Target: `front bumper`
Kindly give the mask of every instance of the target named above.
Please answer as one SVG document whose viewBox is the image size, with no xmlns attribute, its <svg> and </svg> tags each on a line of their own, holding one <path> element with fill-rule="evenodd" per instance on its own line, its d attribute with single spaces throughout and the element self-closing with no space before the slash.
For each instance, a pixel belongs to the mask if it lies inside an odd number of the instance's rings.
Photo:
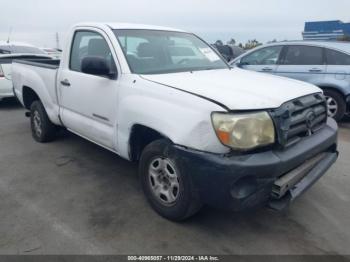
<svg viewBox="0 0 350 262">
<path fill-rule="evenodd" d="M 181 159 L 186 169 L 191 176 L 192 181 L 195 188 L 199 193 L 204 203 L 221 208 L 227 208 L 235 210 L 241 210 L 264 205 L 270 203 L 272 207 L 280 209 L 299 196 L 321 177 L 336 160 L 338 155 L 337 148 L 337 123 L 332 119 L 328 119 L 326 126 L 311 136 L 304 138 L 296 144 L 284 149 L 275 149 L 265 152 L 255 153 L 240 155 L 218 155 L 191 150 L 178 146 L 176 148 L 176 156 Z M 272 191 L 275 181 L 282 176 L 302 165 L 308 160 L 322 153 L 326 156 L 313 166 L 303 178 L 281 198 L 277 199 L 273 197 Z"/>
</svg>

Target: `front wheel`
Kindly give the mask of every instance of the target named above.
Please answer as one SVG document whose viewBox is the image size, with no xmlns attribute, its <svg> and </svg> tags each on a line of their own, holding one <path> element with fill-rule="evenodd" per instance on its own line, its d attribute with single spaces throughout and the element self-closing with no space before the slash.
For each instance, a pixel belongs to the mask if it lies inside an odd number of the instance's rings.
<svg viewBox="0 0 350 262">
<path fill-rule="evenodd" d="M 324 90 L 324 94 L 326 98 L 327 105 L 328 111 L 328 116 L 333 118 L 337 121 L 340 121 L 344 116 L 346 112 L 346 104 L 342 96 L 338 92 L 331 90 Z"/>
<path fill-rule="evenodd" d="M 141 155 L 139 173 L 143 189 L 148 201 L 154 210 L 162 216 L 173 221 L 181 221 L 195 214 L 200 209 L 201 205 L 200 199 L 193 186 L 192 182 L 183 165 L 181 164 L 179 159 L 169 154 L 172 144 L 166 140 L 157 140 L 146 146 Z"/>
<path fill-rule="evenodd" d="M 32 135 L 34 139 L 38 142 L 43 143 L 51 141 L 54 139 L 56 132 L 56 126 L 50 121 L 43 105 L 40 101 L 36 101 L 34 102 L 33 102 L 30 109 L 31 113 L 30 115 L 31 125 Z"/>
</svg>

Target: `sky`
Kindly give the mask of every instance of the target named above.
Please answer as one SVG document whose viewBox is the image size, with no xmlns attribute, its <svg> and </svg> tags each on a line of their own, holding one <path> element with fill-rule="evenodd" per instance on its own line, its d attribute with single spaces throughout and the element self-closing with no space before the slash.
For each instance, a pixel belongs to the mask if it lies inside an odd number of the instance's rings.
<svg viewBox="0 0 350 262">
<path fill-rule="evenodd" d="M 349 23 L 350 0 L 214 0 L 89 0 L 0 0 L 0 40 L 7 40 L 11 27 L 12 31 L 10 38 L 13 41 L 27 42 L 42 47 L 56 47 L 55 36 L 57 31 L 60 41 L 60 46 L 64 48 L 64 39 L 71 25 L 81 22 L 120 22 L 148 24 L 166 26 L 178 28 L 193 32 L 211 43 L 219 39 L 225 42 L 232 38 L 239 42 L 245 42 L 250 39 L 256 39 L 264 43 L 271 40 L 292 40 L 301 39 L 301 34 L 303 30 L 305 21 L 331 20 L 342 20 Z"/>
</svg>

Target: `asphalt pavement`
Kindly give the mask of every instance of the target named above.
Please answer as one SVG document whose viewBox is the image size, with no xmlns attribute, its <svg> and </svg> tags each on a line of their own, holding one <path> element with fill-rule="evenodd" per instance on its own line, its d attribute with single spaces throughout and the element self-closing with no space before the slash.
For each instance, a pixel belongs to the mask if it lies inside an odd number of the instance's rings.
<svg viewBox="0 0 350 262">
<path fill-rule="evenodd" d="M 183 223 L 173 223 L 158 216 L 148 205 L 141 190 L 137 175 L 137 165 L 122 159 L 116 155 L 68 132 L 62 132 L 54 142 L 46 144 L 36 143 L 31 137 L 29 121 L 24 115 L 24 110 L 13 100 L 0 101 L 0 254 L 350 254 L 350 119 L 344 120 L 340 125 L 339 147 L 340 158 L 325 176 L 287 210 L 282 212 L 276 212 L 265 208 L 245 213 L 235 213 L 206 207 L 197 215 Z"/>
</svg>

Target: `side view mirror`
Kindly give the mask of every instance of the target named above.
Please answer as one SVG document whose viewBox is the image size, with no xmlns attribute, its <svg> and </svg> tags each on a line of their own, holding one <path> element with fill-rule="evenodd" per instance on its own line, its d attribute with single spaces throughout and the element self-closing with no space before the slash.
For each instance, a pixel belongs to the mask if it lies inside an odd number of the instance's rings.
<svg viewBox="0 0 350 262">
<path fill-rule="evenodd" d="M 246 62 L 242 62 L 240 61 L 236 63 L 236 66 L 240 68 L 244 68 L 243 67 L 249 64 Z"/>
<path fill-rule="evenodd" d="M 88 74 L 90 74 L 98 76 L 105 76 L 112 79 L 116 77 L 116 73 L 115 72 L 113 73 L 106 59 L 101 57 L 95 56 L 87 56 L 82 59 L 81 68 L 82 72 Z"/>
</svg>

